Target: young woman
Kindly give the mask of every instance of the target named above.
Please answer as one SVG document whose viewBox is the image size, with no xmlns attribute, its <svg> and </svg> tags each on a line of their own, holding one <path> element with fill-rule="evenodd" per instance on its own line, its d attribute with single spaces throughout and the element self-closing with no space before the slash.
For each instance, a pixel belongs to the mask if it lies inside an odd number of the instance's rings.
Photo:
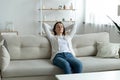
<svg viewBox="0 0 120 80">
<path fill-rule="evenodd" d="M 56 22 L 54 26 L 53 31 L 54 34 L 51 33 L 50 26 L 48 24 L 44 23 L 43 26 L 44 24 L 44 29 L 46 33 L 48 38 L 50 41 L 52 48 L 52 54 L 51 59 L 53 63 L 53 64 L 57 66 L 63 70 L 65 74 L 76 73 L 81 73 L 82 71 L 82 64 L 75 56 L 75 54 L 72 48 L 72 44 L 71 41 L 76 31 L 77 25 L 75 24 L 72 26 L 71 31 L 68 35 L 67 33 L 66 35 L 65 28 L 62 22 Z"/>
</svg>

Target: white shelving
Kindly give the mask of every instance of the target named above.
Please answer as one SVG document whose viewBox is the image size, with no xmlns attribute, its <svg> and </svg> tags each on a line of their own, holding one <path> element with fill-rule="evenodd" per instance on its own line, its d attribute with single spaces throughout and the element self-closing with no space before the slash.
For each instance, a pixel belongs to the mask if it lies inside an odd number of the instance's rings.
<svg viewBox="0 0 120 80">
<path fill-rule="evenodd" d="M 76 20 L 76 11 L 75 4 L 75 0 L 40 0 L 40 8 L 38 9 L 39 11 L 40 19 L 39 17 L 40 29 L 40 33 L 42 36 L 42 23 L 45 22 L 52 25 L 56 22 L 59 21 L 61 21 L 67 24 L 67 23 L 71 24 L 69 23 L 74 23 Z"/>
<path fill-rule="evenodd" d="M 18 31 L 0 31 L 0 35 L 18 35 Z"/>
</svg>

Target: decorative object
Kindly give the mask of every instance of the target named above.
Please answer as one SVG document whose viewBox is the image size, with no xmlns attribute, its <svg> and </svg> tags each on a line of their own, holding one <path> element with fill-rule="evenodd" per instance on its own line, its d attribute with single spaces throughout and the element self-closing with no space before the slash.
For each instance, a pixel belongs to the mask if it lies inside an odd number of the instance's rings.
<svg viewBox="0 0 120 80">
<path fill-rule="evenodd" d="M 120 16 L 120 5 L 118 5 L 118 16 Z"/>
<path fill-rule="evenodd" d="M 45 9 L 45 5 L 43 3 L 42 8 L 43 9 Z"/>
<path fill-rule="evenodd" d="M 62 20 L 63 21 L 65 21 L 64 17 Z"/>
<path fill-rule="evenodd" d="M 58 9 L 62 9 L 62 5 L 60 5 L 59 4 Z"/>
<path fill-rule="evenodd" d="M 6 22 L 6 30 L 9 31 L 14 31 L 14 26 L 13 22 L 9 21 L 10 22 Z"/>
<path fill-rule="evenodd" d="M 72 18 L 70 18 L 70 21 L 72 21 Z"/>
<path fill-rule="evenodd" d="M 70 9 L 73 9 L 73 4 L 71 2 Z"/>
<path fill-rule="evenodd" d="M 64 4 L 63 9 L 66 9 L 66 5 L 65 6 Z"/>
</svg>

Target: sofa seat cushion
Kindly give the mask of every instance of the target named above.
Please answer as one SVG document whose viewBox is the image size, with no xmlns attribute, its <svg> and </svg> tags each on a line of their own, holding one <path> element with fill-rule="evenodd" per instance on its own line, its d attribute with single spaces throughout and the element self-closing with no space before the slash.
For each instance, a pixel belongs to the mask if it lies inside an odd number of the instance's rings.
<svg viewBox="0 0 120 80">
<path fill-rule="evenodd" d="M 116 70 L 120 69 L 120 59 L 112 58 L 102 58 L 94 56 L 90 56 L 92 57 L 81 57 L 77 58 L 82 61 L 81 62 L 83 63 L 83 72 L 95 72 L 98 71 L 96 72 L 101 71 L 105 71 L 112 70 Z"/>
<path fill-rule="evenodd" d="M 26 76 L 41 76 L 52 75 L 62 73 L 61 69 L 60 69 L 52 64 L 49 59 L 42 59 L 40 60 L 19 60 L 11 61 L 7 69 L 3 72 L 2 71 L 2 76 L 5 77 L 20 77 L 23 76 L 21 77 Z"/>
</svg>

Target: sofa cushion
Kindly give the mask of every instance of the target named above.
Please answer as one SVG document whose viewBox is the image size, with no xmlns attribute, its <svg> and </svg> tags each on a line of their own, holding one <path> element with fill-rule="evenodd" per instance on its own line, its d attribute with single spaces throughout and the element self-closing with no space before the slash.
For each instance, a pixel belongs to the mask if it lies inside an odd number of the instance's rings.
<svg viewBox="0 0 120 80">
<path fill-rule="evenodd" d="M 97 48 L 96 44 L 98 41 L 105 42 L 109 42 L 109 33 L 105 32 L 102 32 L 98 33 L 93 33 L 89 34 L 79 35 L 74 36 L 74 38 L 72 40 L 73 48 L 75 52 L 77 57 L 84 56 L 96 55 L 97 51 L 97 50 L 96 46 Z"/>
<path fill-rule="evenodd" d="M 111 43 L 99 42 L 98 41 L 97 46 L 98 51 L 96 56 L 99 57 L 110 58 L 111 57 L 115 58 L 119 58 L 119 52 L 118 54 L 119 50 L 119 44 Z"/>
<path fill-rule="evenodd" d="M 120 59 L 112 58 L 102 58 L 94 56 L 89 56 L 87 57 L 80 57 L 77 59 L 81 60 L 81 61 L 83 65 L 83 73 L 86 72 L 93 72 L 106 71 L 115 70 L 119 70 L 120 68 Z"/>
<path fill-rule="evenodd" d="M 3 72 L 8 66 L 10 61 L 10 56 L 8 51 L 4 45 L 4 41 L 3 39 L 0 43 L 0 67 Z"/>
<path fill-rule="evenodd" d="M 51 75 L 53 75 L 61 73 L 64 73 L 61 71 L 62 70 L 52 64 L 51 63 L 49 59 L 42 59 L 40 60 L 12 60 L 9 65 L 7 69 L 3 72 L 2 71 L 2 76 L 5 77 L 18 77 L 23 76 L 21 77 L 28 76 L 43 76 L 48 75 L 46 76 Z"/>
<path fill-rule="evenodd" d="M 19 36 L 13 35 L 3 35 L 2 37 L 6 40 L 8 47 L 11 59 L 31 59 L 46 58 L 50 58 L 51 53 L 50 49 L 50 45 L 48 39 L 46 37 L 31 35 L 23 35 Z"/>
</svg>

